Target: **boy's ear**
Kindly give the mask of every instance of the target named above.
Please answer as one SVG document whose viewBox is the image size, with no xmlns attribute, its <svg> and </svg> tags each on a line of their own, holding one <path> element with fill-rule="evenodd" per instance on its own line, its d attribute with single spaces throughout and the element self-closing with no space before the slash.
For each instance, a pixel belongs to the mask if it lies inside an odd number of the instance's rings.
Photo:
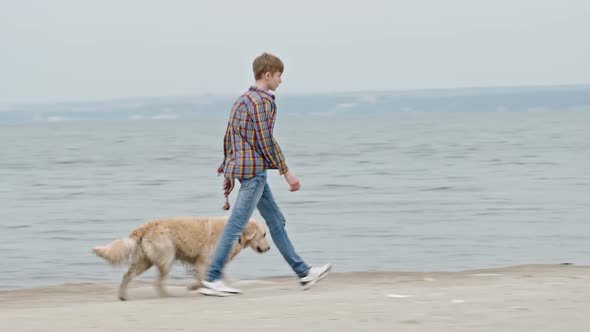
<svg viewBox="0 0 590 332">
<path fill-rule="evenodd" d="M 265 72 L 263 76 L 265 79 L 269 79 L 272 78 L 272 73 L 270 72 Z"/>
</svg>

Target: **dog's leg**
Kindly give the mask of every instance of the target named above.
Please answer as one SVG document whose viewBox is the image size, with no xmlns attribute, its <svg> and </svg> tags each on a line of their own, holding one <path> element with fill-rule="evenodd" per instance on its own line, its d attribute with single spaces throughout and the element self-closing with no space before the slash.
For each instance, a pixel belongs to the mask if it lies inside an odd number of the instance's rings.
<svg viewBox="0 0 590 332">
<path fill-rule="evenodd" d="M 201 281 L 205 280 L 207 270 L 210 264 L 211 263 L 207 262 L 199 260 L 195 263 L 194 267 L 196 274 L 196 279 L 193 283 L 189 284 L 188 289 L 191 290 L 195 290 L 201 287 Z"/>
<path fill-rule="evenodd" d="M 161 255 L 159 258 L 158 262 L 154 262 L 157 267 L 158 267 L 159 271 L 159 275 L 155 283 L 155 287 L 157 292 L 159 296 L 164 297 L 169 295 L 164 288 L 163 283 L 166 277 L 170 271 L 173 263 L 175 259 L 175 254 L 173 250 L 163 250 Z"/>
<path fill-rule="evenodd" d="M 165 264 L 158 264 L 157 266 L 159 270 L 159 275 L 155 283 L 155 287 L 157 292 L 160 297 L 164 297 L 168 296 L 168 294 L 165 289 L 163 285 L 164 280 L 170 271 L 172 263 L 172 261 L 169 262 L 171 263 Z"/>
<path fill-rule="evenodd" d="M 127 288 L 130 281 L 135 277 L 139 275 L 144 272 L 152 266 L 152 263 L 144 259 L 139 261 L 133 262 L 131 266 L 124 276 L 120 285 L 118 293 L 119 300 L 126 301 L 127 299 Z"/>
<path fill-rule="evenodd" d="M 142 243 L 142 247 L 146 254 L 147 258 L 151 260 L 153 264 L 159 269 L 159 275 L 154 284 L 154 286 L 159 296 L 168 296 L 163 286 L 163 282 L 170 271 L 172 264 L 176 257 L 175 248 L 174 243 L 169 239 L 164 237 L 162 238 L 158 238 L 144 239 Z"/>
</svg>

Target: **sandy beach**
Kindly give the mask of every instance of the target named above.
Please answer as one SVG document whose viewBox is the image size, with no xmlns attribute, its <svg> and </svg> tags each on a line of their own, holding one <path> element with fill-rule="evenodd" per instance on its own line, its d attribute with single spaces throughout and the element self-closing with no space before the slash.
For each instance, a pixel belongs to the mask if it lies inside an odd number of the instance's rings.
<svg viewBox="0 0 590 332">
<path fill-rule="evenodd" d="M 305 292 L 300 290 L 294 278 L 273 278 L 261 280 L 232 280 L 232 284 L 242 288 L 246 294 L 225 298 L 205 297 L 194 291 L 190 292 L 181 284 L 169 284 L 170 297 L 158 298 L 150 284 L 142 281 L 132 282 L 129 292 L 130 301 L 122 302 L 116 299 L 116 284 L 77 284 L 0 292 L 0 331 L 267 331 L 279 329 L 284 332 L 293 331 L 551 331 L 590 331 L 590 267 L 569 265 L 523 265 L 504 268 L 455 272 L 383 272 L 333 273 L 313 289 Z"/>
</svg>

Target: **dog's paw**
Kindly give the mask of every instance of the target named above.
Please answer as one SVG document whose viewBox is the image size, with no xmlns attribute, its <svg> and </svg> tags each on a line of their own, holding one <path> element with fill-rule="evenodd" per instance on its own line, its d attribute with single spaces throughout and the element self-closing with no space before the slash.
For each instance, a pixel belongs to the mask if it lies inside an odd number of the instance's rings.
<svg viewBox="0 0 590 332">
<path fill-rule="evenodd" d="M 193 291 L 199 289 L 202 285 L 200 281 L 195 281 L 187 285 L 187 289 L 191 291 Z"/>
</svg>

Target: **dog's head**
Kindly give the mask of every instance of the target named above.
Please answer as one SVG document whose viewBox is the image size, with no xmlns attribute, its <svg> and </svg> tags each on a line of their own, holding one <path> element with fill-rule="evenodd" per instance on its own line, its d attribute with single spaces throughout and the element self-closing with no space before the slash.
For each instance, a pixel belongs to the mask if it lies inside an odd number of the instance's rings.
<svg viewBox="0 0 590 332">
<path fill-rule="evenodd" d="M 248 246 L 259 253 L 263 253 L 270 250 L 270 246 L 268 242 L 266 237 L 267 233 L 265 227 L 259 222 L 255 220 L 250 220 L 247 224 L 239 240 L 240 244 L 244 247 L 248 247 Z"/>
</svg>

